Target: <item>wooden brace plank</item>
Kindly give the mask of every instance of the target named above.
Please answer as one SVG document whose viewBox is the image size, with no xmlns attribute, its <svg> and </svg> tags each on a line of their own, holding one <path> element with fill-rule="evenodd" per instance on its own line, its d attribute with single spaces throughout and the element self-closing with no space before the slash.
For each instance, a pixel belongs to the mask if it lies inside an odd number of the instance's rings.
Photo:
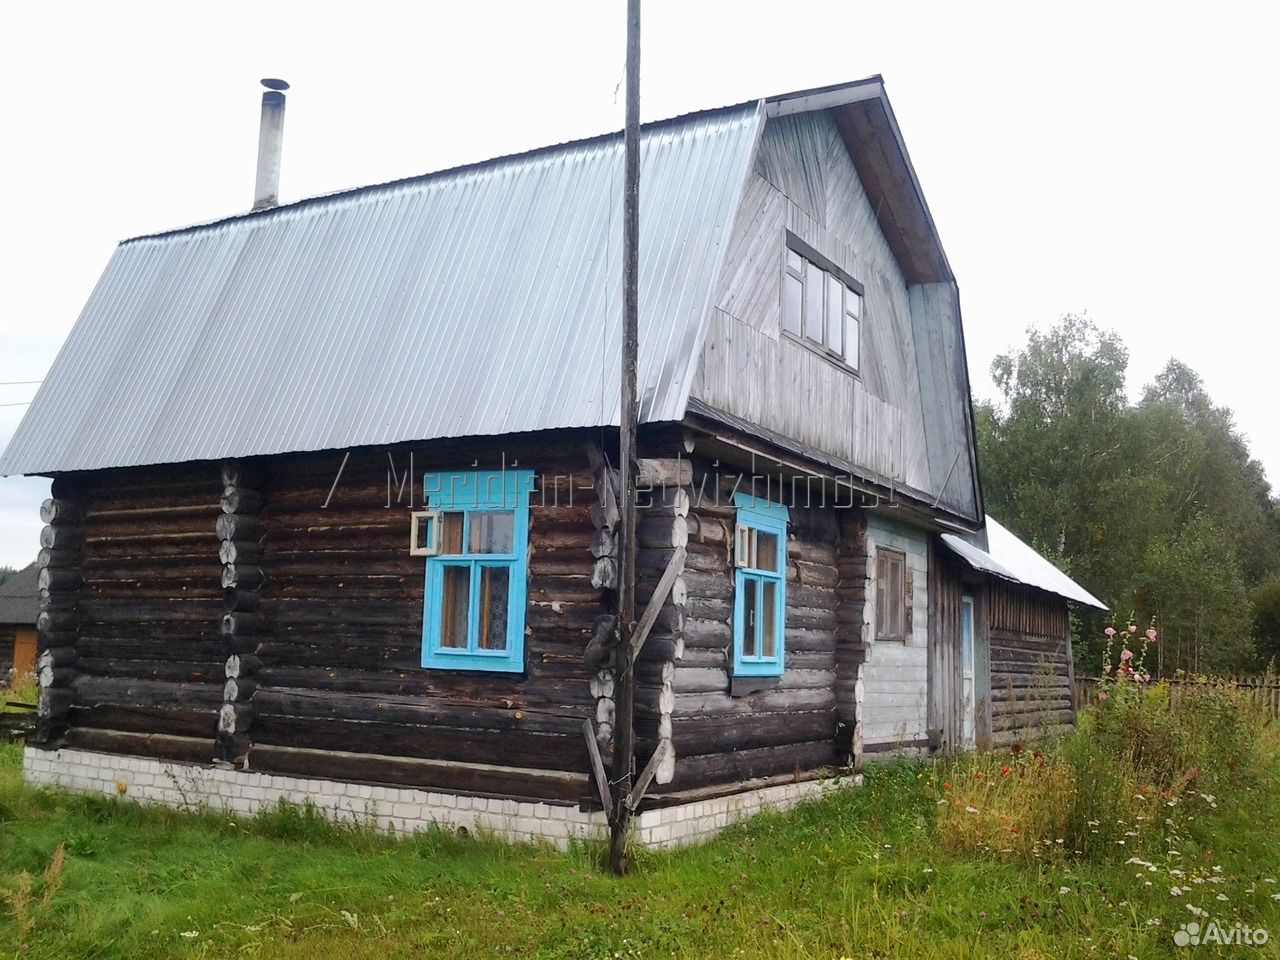
<svg viewBox="0 0 1280 960">
<path fill-rule="evenodd" d="M 634 663 L 665 602 L 678 576 L 682 573 L 687 549 L 683 547 L 677 547 L 673 553 L 662 576 L 653 593 L 631 637 L 630 652 L 630 660 Z"/>
</svg>

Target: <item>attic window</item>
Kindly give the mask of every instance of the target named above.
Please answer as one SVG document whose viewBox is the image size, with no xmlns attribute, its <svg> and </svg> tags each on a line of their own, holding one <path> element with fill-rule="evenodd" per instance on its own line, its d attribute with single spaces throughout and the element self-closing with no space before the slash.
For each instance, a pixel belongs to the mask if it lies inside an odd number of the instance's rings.
<svg viewBox="0 0 1280 960">
<path fill-rule="evenodd" d="M 863 314 L 863 295 L 861 286 L 833 264 L 806 248 L 798 239 L 789 237 L 783 280 L 782 329 L 824 354 L 857 370 L 860 358 L 860 327 Z"/>
</svg>

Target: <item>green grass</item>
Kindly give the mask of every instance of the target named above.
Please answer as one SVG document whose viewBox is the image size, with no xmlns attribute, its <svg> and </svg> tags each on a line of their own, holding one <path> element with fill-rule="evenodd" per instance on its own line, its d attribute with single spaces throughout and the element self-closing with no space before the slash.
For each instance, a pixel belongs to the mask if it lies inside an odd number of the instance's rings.
<svg viewBox="0 0 1280 960">
<path fill-rule="evenodd" d="M 961 767 L 898 762 L 869 770 L 866 784 L 782 815 L 764 815 L 700 848 L 667 854 L 639 853 L 631 876 L 619 881 L 600 873 L 597 850 L 583 846 L 566 854 L 435 832 L 398 842 L 355 827 L 335 827 L 299 809 L 285 809 L 251 820 L 140 807 L 126 802 L 27 789 L 21 782 L 19 747 L 0 746 L 0 891 L 0 955 L 31 958 L 198 957 L 344 958 L 461 957 L 623 958 L 628 957 L 1176 957 L 1171 934 L 1191 919 L 1188 902 L 1215 917 L 1268 928 L 1280 943 L 1280 881 L 1280 738 L 1271 731 L 1256 785 L 1195 816 L 1181 862 L 1191 874 L 1221 877 L 1175 898 L 1166 872 L 1123 863 L 1016 862 L 943 854 L 936 819 L 940 780 Z M 66 862 L 56 877 L 42 879 L 61 844 Z M 14 910 L 24 886 L 31 902 Z"/>
</svg>

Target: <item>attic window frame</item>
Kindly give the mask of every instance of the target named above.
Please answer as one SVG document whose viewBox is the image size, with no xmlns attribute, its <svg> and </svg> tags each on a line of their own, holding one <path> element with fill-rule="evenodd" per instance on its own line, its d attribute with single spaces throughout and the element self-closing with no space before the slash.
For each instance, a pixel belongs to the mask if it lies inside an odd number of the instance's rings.
<svg viewBox="0 0 1280 960">
<path fill-rule="evenodd" d="M 783 337 L 802 346 L 854 376 L 860 375 L 862 352 L 861 330 L 866 318 L 866 298 L 864 285 L 833 260 L 824 255 L 791 231 L 787 229 L 782 260 L 779 289 L 780 316 L 779 329 Z M 819 342 L 805 335 L 803 329 L 798 333 L 785 328 L 787 278 L 793 274 L 788 263 L 788 255 L 793 253 L 807 261 L 828 276 L 832 277 L 859 298 L 860 308 L 856 317 L 857 337 L 856 363 L 849 360 L 849 330 L 847 322 L 842 335 L 843 352 L 837 352 L 826 344 L 826 329 L 824 324 L 823 342 Z M 847 306 L 842 313 L 842 321 L 847 321 Z M 823 301 L 825 314 L 826 296 L 824 279 Z M 804 295 L 802 286 L 802 317 Z"/>
</svg>

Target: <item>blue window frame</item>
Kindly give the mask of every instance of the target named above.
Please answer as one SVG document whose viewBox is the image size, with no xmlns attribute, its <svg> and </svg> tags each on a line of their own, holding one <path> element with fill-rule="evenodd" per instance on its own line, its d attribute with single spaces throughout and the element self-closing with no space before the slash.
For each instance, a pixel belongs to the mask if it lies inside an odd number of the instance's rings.
<svg viewBox="0 0 1280 960">
<path fill-rule="evenodd" d="M 508 470 L 427 474 L 423 491 L 430 510 L 420 518 L 418 532 L 425 544 L 420 551 L 427 556 L 422 665 L 429 668 L 515 672 L 523 672 L 529 516 L 528 498 L 533 486 L 533 472 Z"/>
<path fill-rule="evenodd" d="M 786 541 L 789 515 L 786 507 L 742 492 L 733 497 L 737 513 L 735 544 L 734 673 L 738 676 L 780 676 L 784 670 L 785 640 Z"/>
</svg>

